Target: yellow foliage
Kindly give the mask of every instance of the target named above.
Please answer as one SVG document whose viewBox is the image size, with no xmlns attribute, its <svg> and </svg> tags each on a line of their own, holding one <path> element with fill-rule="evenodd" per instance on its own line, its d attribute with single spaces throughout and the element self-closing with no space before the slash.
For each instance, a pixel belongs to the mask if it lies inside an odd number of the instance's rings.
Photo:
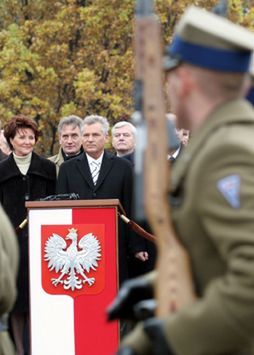
<svg viewBox="0 0 254 355">
<path fill-rule="evenodd" d="M 135 7 L 135 0 L 98 0 L 88 1 L 82 6 L 75 0 L 56 1 L 46 0 L 31 1 L 24 7 L 21 2 L 14 0 L 0 0 L 0 118 L 5 122 L 12 114 L 24 113 L 36 119 L 43 131 L 43 135 L 39 143 L 39 150 L 46 155 L 52 154 L 55 143 L 55 130 L 60 118 L 64 115 L 75 114 L 82 116 L 93 113 L 104 115 L 109 119 L 111 124 L 122 118 L 130 118 L 133 111 L 133 82 L 134 78 L 133 49 L 133 23 Z M 218 2 L 213 0 L 202 1 L 178 0 L 156 0 L 155 5 L 156 12 L 162 24 L 163 44 L 168 44 L 172 36 L 174 26 L 186 7 L 191 4 L 195 4 L 210 9 Z M 247 1 L 230 0 L 230 7 L 229 16 L 233 20 L 253 29 L 254 6 L 246 6 Z"/>
</svg>

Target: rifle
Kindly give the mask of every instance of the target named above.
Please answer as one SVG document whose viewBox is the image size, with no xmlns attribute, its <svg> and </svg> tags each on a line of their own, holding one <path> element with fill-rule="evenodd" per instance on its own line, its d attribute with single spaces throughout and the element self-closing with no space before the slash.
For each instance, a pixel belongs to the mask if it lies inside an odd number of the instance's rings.
<svg viewBox="0 0 254 355">
<path fill-rule="evenodd" d="M 133 120 L 138 130 L 135 165 L 136 191 L 136 204 L 137 218 L 141 219 L 147 216 L 150 225 L 157 239 L 158 252 L 157 269 L 158 275 L 155 287 L 155 294 L 158 302 L 157 313 L 159 317 L 177 310 L 186 304 L 191 302 L 195 299 L 189 257 L 177 238 L 171 220 L 168 200 L 169 182 L 169 165 L 167 161 L 167 137 L 166 116 L 163 91 L 162 52 L 160 26 L 159 22 L 155 15 L 152 0 L 137 0 L 134 30 L 135 72 L 135 84 L 134 89 L 135 109 Z M 143 184 L 141 173 L 145 171 Z M 141 161 L 144 154 L 144 169 Z M 140 195 L 143 185 L 144 189 Z M 146 147 L 143 145 L 146 140 Z"/>
</svg>

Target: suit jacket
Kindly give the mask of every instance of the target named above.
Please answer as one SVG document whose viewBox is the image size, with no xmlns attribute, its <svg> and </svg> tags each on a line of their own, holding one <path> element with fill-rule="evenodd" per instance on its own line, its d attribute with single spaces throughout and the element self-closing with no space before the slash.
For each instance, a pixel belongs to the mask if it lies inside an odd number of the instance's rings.
<svg viewBox="0 0 254 355">
<path fill-rule="evenodd" d="M 75 193 L 79 195 L 81 199 L 119 199 L 126 212 L 127 216 L 131 215 L 132 196 L 133 184 L 132 168 L 130 163 L 126 160 L 115 156 L 105 151 L 103 158 L 97 183 L 94 187 L 87 158 L 85 153 L 82 154 L 63 163 L 60 168 L 58 178 L 57 189 L 57 193 Z M 119 255 L 120 277 L 120 281 L 123 281 L 127 276 L 127 268 L 126 264 L 129 232 L 123 222 L 119 222 Z"/>
<path fill-rule="evenodd" d="M 120 157 L 123 158 L 129 161 L 130 161 L 131 165 L 134 167 L 135 163 L 135 152 L 130 153 L 122 156 Z"/>
<path fill-rule="evenodd" d="M 141 236 L 136 234 L 135 232 L 130 232 L 129 249 L 128 248 L 129 256 L 128 271 L 130 278 L 136 277 L 144 274 L 154 269 L 155 265 L 156 257 L 156 249 L 155 244 L 147 240 Z M 120 157 L 127 160 L 131 163 L 133 170 L 135 166 L 135 152 L 133 152 Z M 135 254 L 142 251 L 148 252 L 149 257 L 147 261 L 142 261 L 136 258 Z M 139 222 L 139 224 L 146 230 L 151 232 L 149 225 L 147 221 Z"/>
</svg>

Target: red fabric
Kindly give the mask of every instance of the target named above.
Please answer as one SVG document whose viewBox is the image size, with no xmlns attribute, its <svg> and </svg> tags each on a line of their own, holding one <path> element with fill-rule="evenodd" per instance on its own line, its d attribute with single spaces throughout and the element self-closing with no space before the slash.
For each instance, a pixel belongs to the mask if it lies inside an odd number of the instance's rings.
<svg viewBox="0 0 254 355">
<path fill-rule="evenodd" d="M 86 354 L 93 355 L 113 354 L 117 351 L 119 342 L 119 327 L 118 322 L 108 323 L 106 319 L 106 308 L 112 302 L 116 295 L 118 290 L 118 276 L 117 237 L 116 233 L 117 227 L 117 209 L 113 207 L 111 208 L 76 208 L 72 210 L 73 221 L 73 225 L 52 225 L 42 226 L 42 285 L 45 291 L 50 294 L 65 294 L 71 296 L 74 300 L 74 320 L 75 342 L 75 355 L 82 355 Z M 51 278 L 57 278 L 61 274 L 48 270 L 48 263 L 44 259 L 44 248 L 47 240 L 54 232 L 64 238 L 65 238 L 70 228 L 77 228 L 78 240 L 86 234 L 92 232 L 100 242 L 101 246 L 101 258 L 98 262 L 98 268 L 94 271 L 89 272 L 86 276 L 96 278 L 95 284 L 89 287 L 86 282 L 81 290 L 66 290 L 59 284 L 56 288 L 51 282 Z M 66 241 L 69 245 L 69 241 Z"/>
</svg>

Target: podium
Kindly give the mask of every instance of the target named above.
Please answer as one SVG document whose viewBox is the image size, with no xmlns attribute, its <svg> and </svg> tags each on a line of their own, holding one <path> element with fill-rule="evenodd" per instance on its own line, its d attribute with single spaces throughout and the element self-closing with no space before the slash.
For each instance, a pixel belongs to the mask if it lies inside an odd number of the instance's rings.
<svg viewBox="0 0 254 355">
<path fill-rule="evenodd" d="M 117 215 L 118 209 L 122 209 L 120 202 L 116 199 L 110 200 L 78 200 L 46 201 L 32 201 L 25 203 L 28 209 L 29 231 L 30 318 L 31 347 L 31 355 L 105 355 L 113 354 L 117 351 L 119 343 L 119 322 L 108 323 L 106 319 L 106 308 L 114 299 L 118 291 L 118 219 Z"/>
</svg>

